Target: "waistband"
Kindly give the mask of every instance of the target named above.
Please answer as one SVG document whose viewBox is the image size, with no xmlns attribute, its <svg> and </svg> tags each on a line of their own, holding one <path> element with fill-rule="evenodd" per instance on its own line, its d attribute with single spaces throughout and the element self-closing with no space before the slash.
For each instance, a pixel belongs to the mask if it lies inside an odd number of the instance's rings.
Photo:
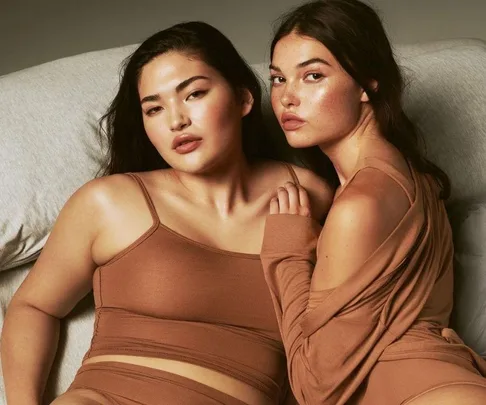
<svg viewBox="0 0 486 405">
<path fill-rule="evenodd" d="M 259 389 L 272 399 L 278 397 L 286 379 L 286 366 L 285 353 L 281 343 L 260 333 L 226 325 L 216 325 L 197 322 L 166 320 L 130 313 L 123 310 L 108 308 L 97 309 L 95 331 L 90 348 L 84 359 L 102 355 L 129 355 L 162 358 L 187 362 L 221 372 Z"/>
<path fill-rule="evenodd" d="M 84 365 L 79 369 L 73 382 L 68 390 L 79 389 L 90 389 L 107 397 L 113 404 L 122 405 L 134 404 L 153 405 L 159 405 L 163 403 L 167 405 L 191 405 L 195 404 L 204 405 L 247 405 L 238 399 L 205 385 L 181 376 L 163 371 L 136 365 L 114 362 L 104 362 Z"/>
</svg>

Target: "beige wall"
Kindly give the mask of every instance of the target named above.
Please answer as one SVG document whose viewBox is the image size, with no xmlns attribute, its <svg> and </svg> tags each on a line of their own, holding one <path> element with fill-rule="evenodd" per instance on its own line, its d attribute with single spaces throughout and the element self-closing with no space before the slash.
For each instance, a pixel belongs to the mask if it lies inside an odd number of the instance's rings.
<svg viewBox="0 0 486 405">
<path fill-rule="evenodd" d="M 271 35 L 271 22 L 282 12 L 292 6 L 300 4 L 300 0 L 105 0 L 0 0 L 0 75 L 62 57 L 92 50 L 101 49 L 139 42 L 156 31 L 180 21 L 197 19 L 209 22 L 225 33 L 250 63 L 262 62 L 268 55 L 267 51 Z M 392 41 L 396 43 L 407 43 L 457 37 L 477 37 L 486 40 L 486 0 L 371 0 L 380 9 Z"/>
<path fill-rule="evenodd" d="M 369 0 L 368 2 L 374 5 L 380 10 L 386 26 L 388 34 L 395 43 L 410 43 L 452 38 L 480 38 L 486 41 L 486 0 Z"/>
</svg>

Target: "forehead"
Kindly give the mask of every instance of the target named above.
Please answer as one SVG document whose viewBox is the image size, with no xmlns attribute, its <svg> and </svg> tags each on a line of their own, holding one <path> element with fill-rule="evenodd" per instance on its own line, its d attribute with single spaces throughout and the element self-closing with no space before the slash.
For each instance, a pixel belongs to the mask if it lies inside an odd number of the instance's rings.
<svg viewBox="0 0 486 405">
<path fill-rule="evenodd" d="M 196 56 L 185 54 L 181 52 L 169 52 L 158 56 L 145 65 L 142 69 L 140 75 L 138 85 L 140 93 L 152 91 L 174 90 L 179 83 L 191 77 L 201 75 L 213 78 L 220 76 L 218 72 L 206 63 Z"/>
<path fill-rule="evenodd" d="M 288 66 L 295 66 L 298 64 L 314 58 L 320 58 L 326 60 L 332 65 L 337 64 L 336 60 L 330 50 L 323 44 L 319 41 L 313 38 L 292 32 L 279 40 L 275 46 L 272 58 L 272 64 L 281 68 Z"/>
</svg>

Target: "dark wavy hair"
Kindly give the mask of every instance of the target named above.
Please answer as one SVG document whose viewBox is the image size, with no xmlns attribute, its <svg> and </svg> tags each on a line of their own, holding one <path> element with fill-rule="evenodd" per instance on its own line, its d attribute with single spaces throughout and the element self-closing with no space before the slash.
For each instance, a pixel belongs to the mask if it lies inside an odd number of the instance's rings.
<svg viewBox="0 0 486 405">
<path fill-rule="evenodd" d="M 272 141 L 264 123 L 261 107 L 262 93 L 260 81 L 251 68 L 239 54 L 230 41 L 220 31 L 208 24 L 196 21 L 178 24 L 157 33 L 145 40 L 122 64 L 121 79 L 118 91 L 107 111 L 100 120 L 100 133 L 102 137 L 105 132 L 108 142 L 108 154 L 106 164 L 99 174 L 104 175 L 119 173 L 147 171 L 170 167 L 149 140 L 144 128 L 138 90 L 138 83 L 143 67 L 159 55 L 172 51 L 181 52 L 198 58 L 219 72 L 231 86 L 236 94 L 241 94 L 243 89 L 249 90 L 254 100 L 253 109 L 242 120 L 243 150 L 247 159 L 263 158 L 289 160 L 283 147 L 278 145 L 278 141 Z"/>
<path fill-rule="evenodd" d="M 441 188 L 441 198 L 447 199 L 450 194 L 450 181 L 446 173 L 433 163 L 425 158 L 421 151 L 419 142 L 424 142 L 416 128 L 404 112 L 402 104 L 404 81 L 380 18 L 372 8 L 359 0 L 321 0 L 303 4 L 282 16 L 271 45 L 271 57 L 278 41 L 292 32 L 316 39 L 326 46 L 346 71 L 367 93 L 380 129 L 384 137 L 404 155 L 418 171 L 432 175 L 438 182 Z M 312 167 L 316 172 L 318 167 L 328 166 L 328 161 L 320 162 L 317 156 L 320 151 L 317 146 L 307 152 L 313 156 Z M 379 86 L 373 90 L 372 85 L 374 79 Z"/>
</svg>

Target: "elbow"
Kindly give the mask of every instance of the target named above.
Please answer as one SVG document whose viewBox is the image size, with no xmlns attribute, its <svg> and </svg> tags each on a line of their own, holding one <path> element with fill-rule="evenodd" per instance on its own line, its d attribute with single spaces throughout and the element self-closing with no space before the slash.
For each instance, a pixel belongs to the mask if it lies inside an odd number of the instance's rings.
<svg viewBox="0 0 486 405">
<path fill-rule="evenodd" d="M 63 318 L 47 312 L 30 302 L 24 300 L 20 298 L 14 297 L 7 308 L 5 315 L 5 320 L 4 329 L 8 328 L 9 324 L 16 323 L 27 323 L 31 322 L 34 324 L 43 319 L 48 319 L 50 322 L 55 321 L 59 322 Z"/>
</svg>

